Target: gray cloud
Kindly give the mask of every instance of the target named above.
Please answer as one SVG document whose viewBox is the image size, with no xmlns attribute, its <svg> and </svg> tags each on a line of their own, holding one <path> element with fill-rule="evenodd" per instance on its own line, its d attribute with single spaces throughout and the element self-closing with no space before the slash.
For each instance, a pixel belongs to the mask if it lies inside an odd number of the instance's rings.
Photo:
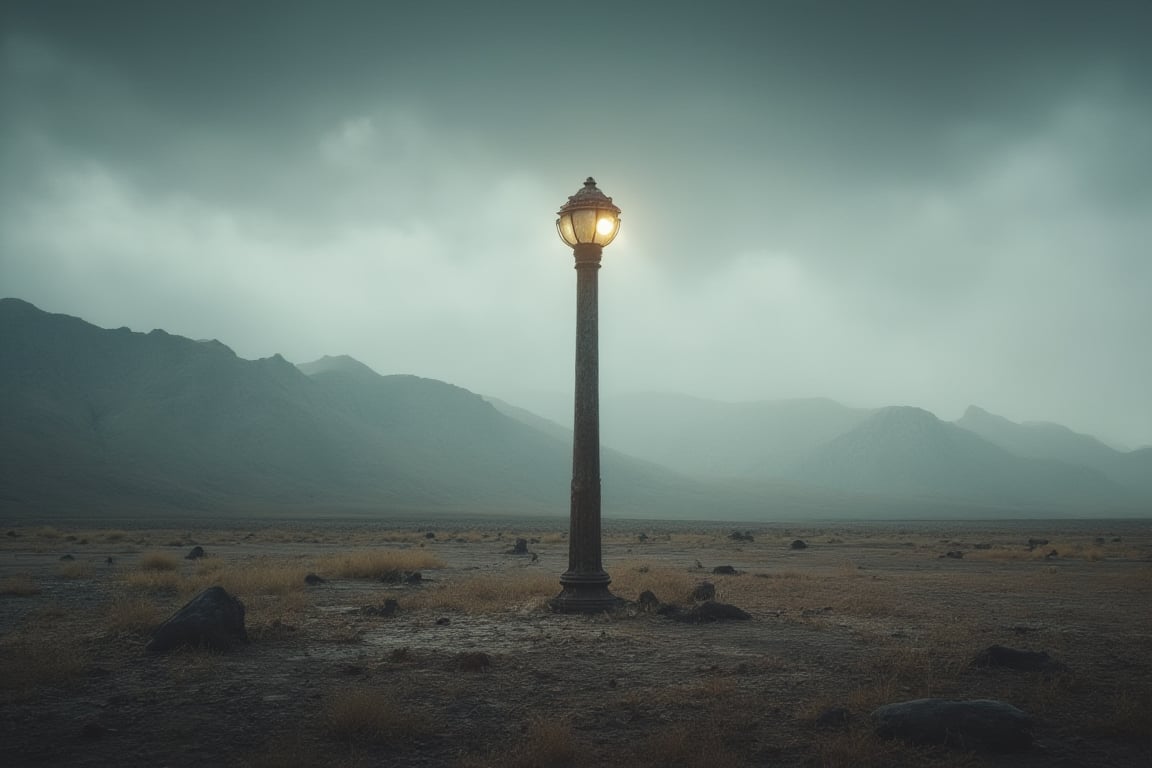
<svg viewBox="0 0 1152 768">
<path fill-rule="evenodd" d="M 624 227 L 602 269 L 602 372 L 605 389 L 659 389 L 736 399 L 825 395 L 856 404 L 910 403 L 953 417 L 970 401 L 1017 419 L 1051 419 L 1128 444 L 1152 443 L 1152 360 L 1141 337 L 1151 328 L 1152 142 L 1148 133 L 1152 56 L 1141 38 L 1150 16 L 1143 3 L 1112 2 L 1107 14 L 1076 3 L 719 3 L 705 12 L 687 4 L 631 5 L 589 22 L 538 6 L 354 4 L 48 2 L 9 9 L 0 44 L 0 282 L 4 292 L 103 324 L 222 338 L 246 356 L 350 353 L 384 372 L 415 372 L 499 395 L 570 387 L 573 278 L 568 255 L 551 230 L 554 210 L 591 172 L 624 209 Z"/>
</svg>

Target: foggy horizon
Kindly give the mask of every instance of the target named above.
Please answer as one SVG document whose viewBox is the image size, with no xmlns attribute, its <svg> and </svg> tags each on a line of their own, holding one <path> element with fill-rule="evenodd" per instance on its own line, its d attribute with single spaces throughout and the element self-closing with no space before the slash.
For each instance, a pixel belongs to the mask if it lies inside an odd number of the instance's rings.
<svg viewBox="0 0 1152 768">
<path fill-rule="evenodd" d="M 594 34 L 564 14 L 537 5 L 457 8 L 451 12 L 359 2 L 252 7 L 47 2 L 4 10 L 0 39 L 0 293 L 96 324 L 219 340 L 245 359 L 282 355 L 295 364 L 345 353 L 379 371 L 435 378 L 516 404 L 528 392 L 571 393 L 575 281 L 571 252 L 554 233 L 555 211 L 589 174 L 623 210 L 620 237 L 605 250 L 600 279 L 601 393 L 658 391 L 732 402 L 824 397 L 852 406 L 913 405 L 951 422 L 971 403 L 1014 421 L 1053 421 L 1129 449 L 1152 444 L 1152 359 L 1145 336 L 1152 327 L 1152 215 L 1151 52 L 1144 43 L 1152 12 L 1145 4 L 983 3 L 927 8 L 911 2 L 718 4 L 707 13 L 687 4 L 663 3 L 658 18 L 638 8 L 615 9 Z"/>
</svg>

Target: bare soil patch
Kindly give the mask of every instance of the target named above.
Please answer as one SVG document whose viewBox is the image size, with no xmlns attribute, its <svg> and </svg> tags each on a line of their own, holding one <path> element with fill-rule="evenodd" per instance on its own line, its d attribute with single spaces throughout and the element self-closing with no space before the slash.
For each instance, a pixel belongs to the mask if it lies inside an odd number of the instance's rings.
<svg viewBox="0 0 1152 768">
<path fill-rule="evenodd" d="M 741 537 L 717 525 L 613 521 L 606 527 L 605 558 L 615 593 L 634 602 L 644 589 L 686 608 L 699 581 L 714 583 L 717 600 L 741 607 L 753 620 L 696 625 L 670 621 L 635 604 L 603 617 L 563 616 L 546 610 L 568 556 L 563 523 L 527 525 L 517 521 L 432 521 L 420 525 L 319 523 L 166 530 L 25 526 L 0 533 L 0 733 L 5 765 L 505 766 L 1147 766 L 1152 760 L 1152 530 L 1150 522 L 923 523 L 740 527 Z M 866 717 L 877 705 L 919 697 L 998 698 L 1037 716 L 1036 745 L 1026 753 L 996 756 L 906 746 L 875 737 Z M 190 649 L 162 655 L 144 653 L 150 630 L 203 588 L 220 584 L 245 603 L 250 644 L 225 653 Z M 975 656 L 990 645 L 1048 652 L 1063 668 L 1032 673 L 974 665 Z M 528 554 L 509 554 L 517 537 L 528 540 Z M 1049 540 L 1038 557 L 1028 538 Z M 203 546 L 205 558 L 185 559 L 193 546 Z M 737 575 L 713 574 L 718 565 L 732 565 Z M 394 599 L 395 612 L 372 610 Z"/>
</svg>

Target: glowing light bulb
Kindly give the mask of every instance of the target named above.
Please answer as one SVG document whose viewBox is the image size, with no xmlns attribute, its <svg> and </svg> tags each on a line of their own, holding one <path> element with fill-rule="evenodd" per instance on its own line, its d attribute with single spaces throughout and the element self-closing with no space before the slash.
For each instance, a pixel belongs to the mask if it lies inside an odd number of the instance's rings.
<svg viewBox="0 0 1152 768">
<path fill-rule="evenodd" d="M 601 235 L 606 235 L 611 234 L 614 228 L 615 224 L 614 220 L 610 218 L 600 218 L 597 222 L 596 226 L 597 232 Z"/>
</svg>

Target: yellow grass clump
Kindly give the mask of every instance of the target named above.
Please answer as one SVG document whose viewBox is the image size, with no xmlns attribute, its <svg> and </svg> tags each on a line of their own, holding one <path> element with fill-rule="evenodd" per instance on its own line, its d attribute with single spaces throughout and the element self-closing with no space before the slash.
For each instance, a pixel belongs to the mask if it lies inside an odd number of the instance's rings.
<svg viewBox="0 0 1152 768">
<path fill-rule="evenodd" d="M 320 559 L 317 564 L 319 572 L 339 577 L 377 579 L 397 571 L 412 571 L 426 569 L 443 568 L 445 564 L 435 554 L 425 551 L 411 550 L 371 549 L 332 555 Z"/>
<path fill-rule="evenodd" d="M 7 596 L 32 596 L 41 593 L 41 588 L 31 576 L 23 574 L 20 574 L 0 580 L 0 595 Z"/>
<path fill-rule="evenodd" d="M 408 598 L 407 604 L 414 608 L 423 608 L 435 610 L 457 610 L 472 613 L 487 614 L 527 608 L 542 608 L 546 600 L 557 595 L 561 588 L 556 574 L 533 569 L 523 569 L 456 579 L 424 589 Z"/>
<path fill-rule="evenodd" d="M 324 704 L 324 718 L 329 731 L 337 736 L 376 743 L 385 743 L 402 738 L 406 739 L 428 732 L 429 726 L 427 719 L 414 709 L 393 691 L 368 687 L 353 687 L 332 691 L 326 698 Z"/>
<path fill-rule="evenodd" d="M 155 551 L 143 553 L 138 561 L 138 566 L 141 570 L 162 571 L 175 571 L 179 569 L 180 565 L 180 560 L 174 555 L 170 553 Z"/>
<path fill-rule="evenodd" d="M 137 598 L 126 598 L 120 597 L 107 604 L 104 609 L 104 615 L 105 627 L 110 631 L 116 633 L 130 633 L 137 634 L 149 632 L 163 621 L 163 617 L 159 609 L 149 601 Z"/>
<path fill-rule="evenodd" d="M 91 564 L 86 561 L 80 560 L 61 562 L 58 568 L 58 573 L 61 578 L 70 579 L 80 579 L 91 578 L 93 574 L 93 569 Z"/>
</svg>

